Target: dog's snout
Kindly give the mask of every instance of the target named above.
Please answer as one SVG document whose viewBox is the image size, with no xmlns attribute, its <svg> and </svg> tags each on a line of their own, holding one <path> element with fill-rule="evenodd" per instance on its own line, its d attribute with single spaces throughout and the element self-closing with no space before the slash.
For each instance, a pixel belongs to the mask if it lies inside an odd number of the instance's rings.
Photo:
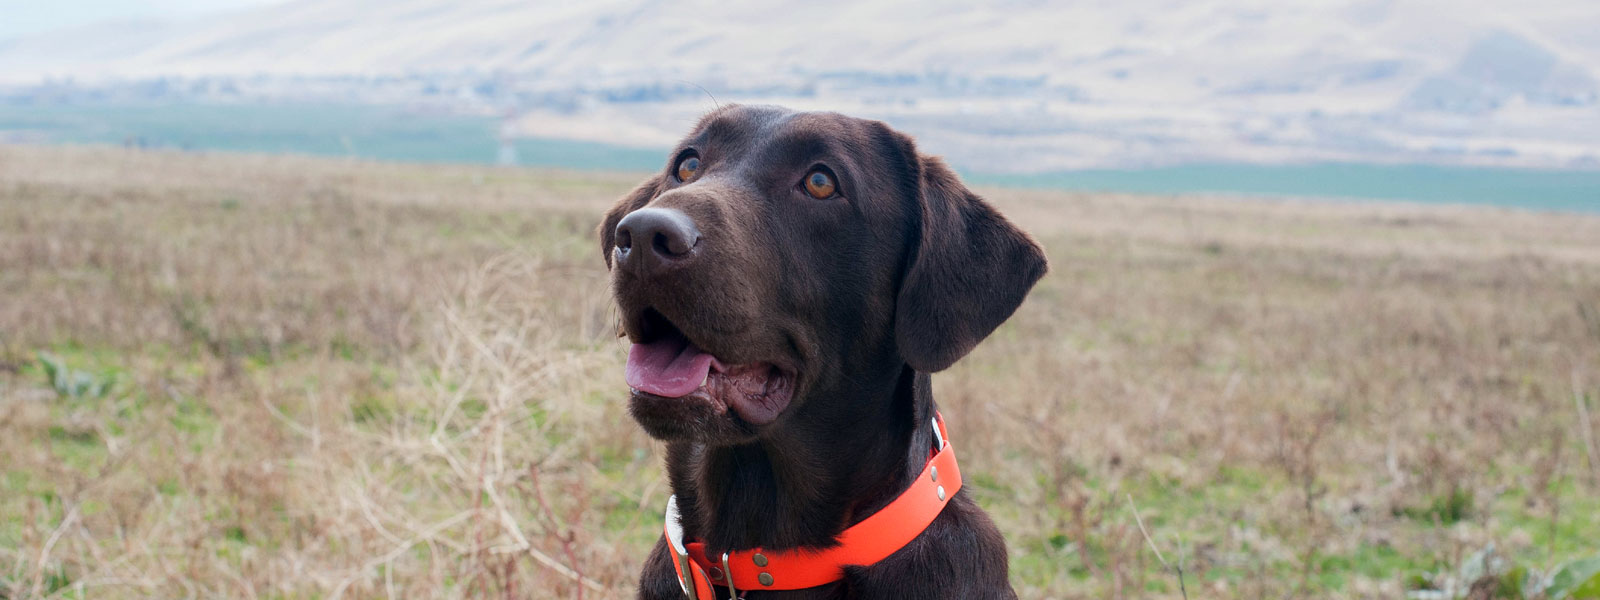
<svg viewBox="0 0 1600 600">
<path fill-rule="evenodd" d="M 691 257 L 695 248 L 701 240 L 701 235 L 693 220 L 683 212 L 667 208 L 642 208 L 627 215 L 618 223 L 615 233 L 617 261 L 620 265 L 645 273 L 681 264 Z"/>
</svg>

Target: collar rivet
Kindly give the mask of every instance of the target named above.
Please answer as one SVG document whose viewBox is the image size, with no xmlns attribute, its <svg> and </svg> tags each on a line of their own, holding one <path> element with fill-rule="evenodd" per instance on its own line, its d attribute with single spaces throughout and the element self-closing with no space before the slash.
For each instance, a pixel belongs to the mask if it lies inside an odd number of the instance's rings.
<svg viewBox="0 0 1600 600">
<path fill-rule="evenodd" d="M 747 554 L 757 568 L 755 579 L 759 586 L 769 590 L 798 589 L 838 582 L 848 566 L 871 566 L 903 548 L 932 524 L 963 484 L 952 446 L 937 428 L 943 422 L 936 417 L 934 423 L 939 449 L 930 457 L 925 471 L 929 480 L 913 479 L 913 484 L 890 504 L 860 523 L 851 526 L 837 536 L 838 546 L 819 553 L 806 552 L 785 556 L 784 565 L 776 565 L 765 552 L 753 549 Z M 664 534 L 680 587 L 688 600 L 709 598 L 703 592 L 726 584 L 728 597 L 739 598 L 743 590 L 735 590 L 734 579 L 740 578 L 731 567 L 732 552 L 722 552 L 720 566 L 708 555 L 702 555 L 707 543 L 685 540 L 676 494 L 668 498 L 664 516 Z M 929 486 L 935 487 L 936 505 L 914 500 L 915 496 L 926 494 Z M 778 587 L 774 571 L 788 569 L 784 587 Z M 939 480 L 941 466 L 946 479 Z"/>
</svg>

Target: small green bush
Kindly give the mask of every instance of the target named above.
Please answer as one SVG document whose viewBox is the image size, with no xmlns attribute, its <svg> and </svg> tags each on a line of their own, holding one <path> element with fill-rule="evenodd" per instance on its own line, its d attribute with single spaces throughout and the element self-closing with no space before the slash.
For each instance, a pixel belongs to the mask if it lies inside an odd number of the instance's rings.
<svg viewBox="0 0 1600 600">
<path fill-rule="evenodd" d="M 113 377 L 69 368 L 63 359 L 48 353 L 40 352 L 38 358 L 48 382 L 59 397 L 75 399 L 104 397 L 110 390 Z"/>
</svg>

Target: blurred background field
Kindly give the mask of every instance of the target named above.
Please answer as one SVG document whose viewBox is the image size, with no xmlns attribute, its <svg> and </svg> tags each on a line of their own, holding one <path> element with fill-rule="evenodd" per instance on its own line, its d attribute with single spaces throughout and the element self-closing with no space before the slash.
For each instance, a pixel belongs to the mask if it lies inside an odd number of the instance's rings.
<svg viewBox="0 0 1600 600">
<path fill-rule="evenodd" d="M 334 103 L 182 102 L 104 103 L 72 101 L 58 103 L 0 102 L 0 142 L 98 144 L 150 149 L 300 154 L 352 158 L 464 164 L 502 164 L 589 170 L 655 170 L 668 150 L 567 138 L 497 136 L 503 122 L 488 116 L 406 105 L 358 105 Z M 1337 200 L 1358 199 L 1485 205 L 1600 213 L 1600 170 L 1486 167 L 1481 165 L 1330 163 L 1295 164 L 1206 162 L 1190 164 L 1031 172 L 961 169 L 970 181 L 999 186 L 1115 193 L 1292 196 Z M 696 107 L 707 110 L 717 105 L 709 99 Z M 749 101 L 771 101 L 775 98 L 745 98 Z M 683 116 L 666 122 L 689 121 Z"/>
<path fill-rule="evenodd" d="M 630 597 L 638 565 L 657 536 L 665 495 L 658 447 L 625 415 L 622 357 L 593 228 L 603 208 L 641 178 L 638 174 L 0 144 L 0 597 Z M 1024 597 L 1180 597 L 1178 578 L 1156 560 L 1150 542 L 1183 571 L 1188 597 L 1449 597 L 1490 590 L 1502 597 L 1533 597 L 1557 567 L 1600 550 L 1600 217 L 1491 208 L 1122 195 L 988 188 L 982 192 L 1041 239 L 1054 268 L 1015 317 L 972 355 L 934 381 L 976 496 L 1009 537 L 1014 582 Z"/>
</svg>

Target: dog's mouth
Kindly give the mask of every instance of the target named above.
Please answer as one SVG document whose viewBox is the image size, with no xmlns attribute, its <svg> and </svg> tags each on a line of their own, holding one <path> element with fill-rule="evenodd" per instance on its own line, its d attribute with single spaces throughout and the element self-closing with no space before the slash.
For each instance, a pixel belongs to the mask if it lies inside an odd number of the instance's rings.
<svg viewBox="0 0 1600 600">
<path fill-rule="evenodd" d="M 774 421 L 792 400 L 794 375 L 771 363 L 761 362 L 729 365 L 703 350 L 655 309 L 645 309 L 635 326 L 635 341 L 629 353 L 625 370 L 626 382 L 636 392 L 662 397 L 708 402 L 723 411 L 731 410 L 749 424 L 764 425 Z"/>
</svg>

